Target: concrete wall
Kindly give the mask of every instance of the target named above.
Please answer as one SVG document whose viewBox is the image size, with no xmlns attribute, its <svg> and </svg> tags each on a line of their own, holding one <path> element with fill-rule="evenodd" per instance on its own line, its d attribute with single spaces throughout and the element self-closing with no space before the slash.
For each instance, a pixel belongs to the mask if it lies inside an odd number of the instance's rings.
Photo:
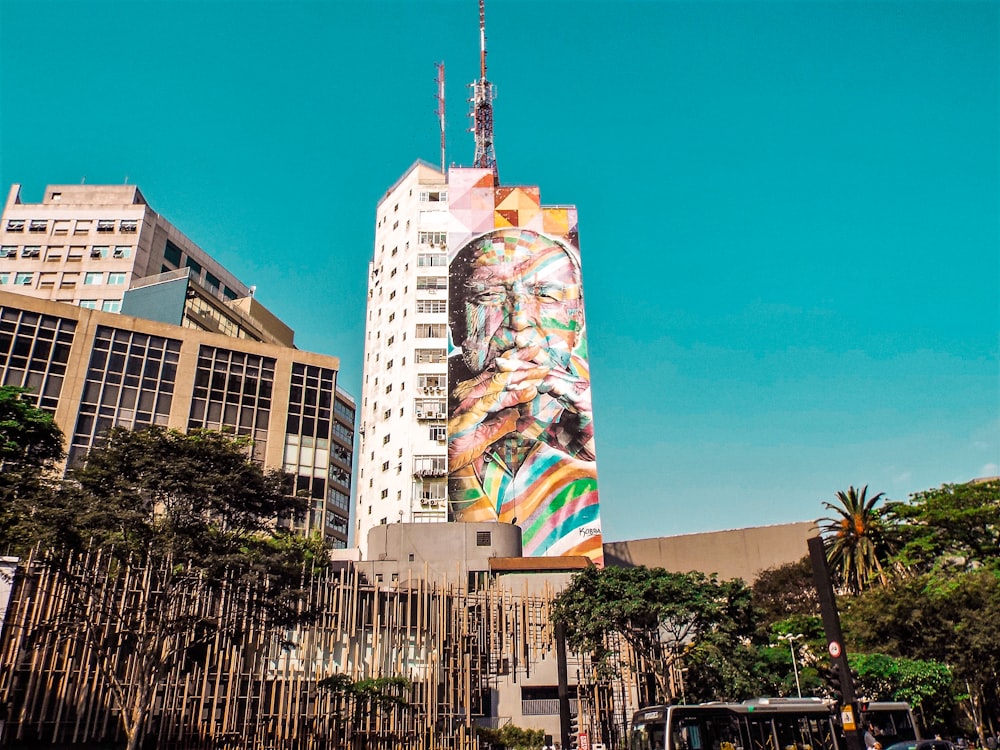
<svg viewBox="0 0 1000 750">
<path fill-rule="evenodd" d="M 659 567 L 676 572 L 700 571 L 707 574 L 716 573 L 722 579 L 740 578 L 750 584 L 763 570 L 797 561 L 808 554 L 807 539 L 815 534 L 813 521 L 804 521 L 786 524 L 646 539 L 604 543 L 605 565 L 626 567 L 635 566 Z"/>
<path fill-rule="evenodd" d="M 408 580 L 429 580 L 454 582 L 464 586 L 468 583 L 468 572 L 473 571 L 487 573 L 491 558 L 521 557 L 521 532 L 519 527 L 510 524 L 488 523 L 394 523 L 376 526 L 368 532 L 366 560 L 357 565 L 371 580 L 379 579 L 388 584 L 397 580 L 401 585 Z M 488 543 L 483 543 L 486 539 L 481 533 L 489 533 Z"/>
</svg>

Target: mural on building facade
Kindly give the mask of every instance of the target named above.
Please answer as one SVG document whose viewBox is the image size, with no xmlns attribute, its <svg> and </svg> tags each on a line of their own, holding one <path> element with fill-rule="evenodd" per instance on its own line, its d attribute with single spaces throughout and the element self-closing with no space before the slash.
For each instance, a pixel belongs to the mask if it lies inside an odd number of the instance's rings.
<svg viewBox="0 0 1000 750">
<path fill-rule="evenodd" d="M 515 522 L 522 530 L 525 556 L 584 555 L 603 565 L 594 446 L 592 409 L 579 255 L 576 244 L 576 211 L 570 207 L 542 208 L 537 188 L 495 187 L 489 170 L 460 169 L 449 172 L 449 199 L 454 231 L 449 233 L 449 275 L 450 325 L 448 455 L 450 512 L 455 520 Z"/>
</svg>

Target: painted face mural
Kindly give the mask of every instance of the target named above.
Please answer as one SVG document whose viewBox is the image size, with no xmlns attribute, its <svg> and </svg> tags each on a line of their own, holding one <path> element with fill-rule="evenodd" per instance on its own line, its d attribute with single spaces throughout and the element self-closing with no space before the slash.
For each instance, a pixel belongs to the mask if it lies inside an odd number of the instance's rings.
<svg viewBox="0 0 1000 750">
<path fill-rule="evenodd" d="M 454 519 L 468 521 L 497 520 L 521 526 L 525 555 L 587 555 L 599 563 L 603 561 L 598 510 L 589 372 L 587 366 L 581 279 L 576 251 L 557 240 L 523 228 L 494 230 L 469 242 L 450 263 L 451 338 L 459 350 L 449 359 L 449 497 Z"/>
</svg>

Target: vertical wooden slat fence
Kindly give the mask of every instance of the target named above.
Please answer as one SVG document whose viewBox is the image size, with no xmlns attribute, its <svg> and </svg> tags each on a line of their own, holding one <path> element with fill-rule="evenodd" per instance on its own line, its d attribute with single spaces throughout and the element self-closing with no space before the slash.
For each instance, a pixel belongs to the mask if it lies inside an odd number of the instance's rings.
<svg viewBox="0 0 1000 750">
<path fill-rule="evenodd" d="M 150 609 L 144 632 L 154 632 L 168 612 L 188 617 L 192 625 L 171 635 L 171 643 L 185 654 L 175 666 L 157 678 L 144 747 L 182 750 L 235 749 L 244 750 L 471 750 L 476 746 L 474 720 L 489 713 L 490 687 L 500 680 L 522 681 L 545 658 L 554 659 L 554 635 L 549 616 L 555 592 L 549 586 L 540 594 L 509 590 L 495 581 L 469 592 L 462 582 L 416 580 L 370 583 L 357 571 L 346 569 L 319 574 L 311 579 L 303 605 L 319 613 L 313 624 L 290 629 L 276 629 L 251 603 L 254 591 L 229 585 L 216 590 L 191 585 L 162 605 L 168 610 Z M 0 748 L 122 747 L 125 739 L 109 676 L 121 678 L 127 694 L 141 690 L 142 656 L 122 623 L 150 607 L 163 570 L 121 563 L 99 550 L 78 555 L 66 564 L 67 575 L 32 555 L 19 566 L 0 646 Z M 374 708 L 318 686 L 320 679 L 343 673 L 353 680 L 382 677 L 407 677 L 412 683 L 405 706 Z M 582 692 L 590 716 L 621 733 L 639 664 L 622 651 L 623 679 Z M 240 637 L 234 640 L 220 631 L 202 632 L 197 623 L 221 620 Z M 71 588 L 80 575 L 91 581 L 84 594 Z"/>
</svg>

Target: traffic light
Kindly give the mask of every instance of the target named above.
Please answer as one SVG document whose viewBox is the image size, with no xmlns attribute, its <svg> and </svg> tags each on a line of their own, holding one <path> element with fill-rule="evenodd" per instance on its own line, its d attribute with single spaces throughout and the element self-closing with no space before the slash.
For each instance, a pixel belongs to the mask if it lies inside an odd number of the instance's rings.
<svg viewBox="0 0 1000 750">
<path fill-rule="evenodd" d="M 841 666 L 839 662 L 834 662 L 831 667 L 828 682 L 831 693 L 831 697 L 839 704 L 843 703 L 844 696 L 843 681 L 843 676 L 841 672 Z"/>
<path fill-rule="evenodd" d="M 570 745 L 573 750 L 577 750 L 579 743 L 579 715 L 571 715 L 570 720 Z"/>
</svg>

